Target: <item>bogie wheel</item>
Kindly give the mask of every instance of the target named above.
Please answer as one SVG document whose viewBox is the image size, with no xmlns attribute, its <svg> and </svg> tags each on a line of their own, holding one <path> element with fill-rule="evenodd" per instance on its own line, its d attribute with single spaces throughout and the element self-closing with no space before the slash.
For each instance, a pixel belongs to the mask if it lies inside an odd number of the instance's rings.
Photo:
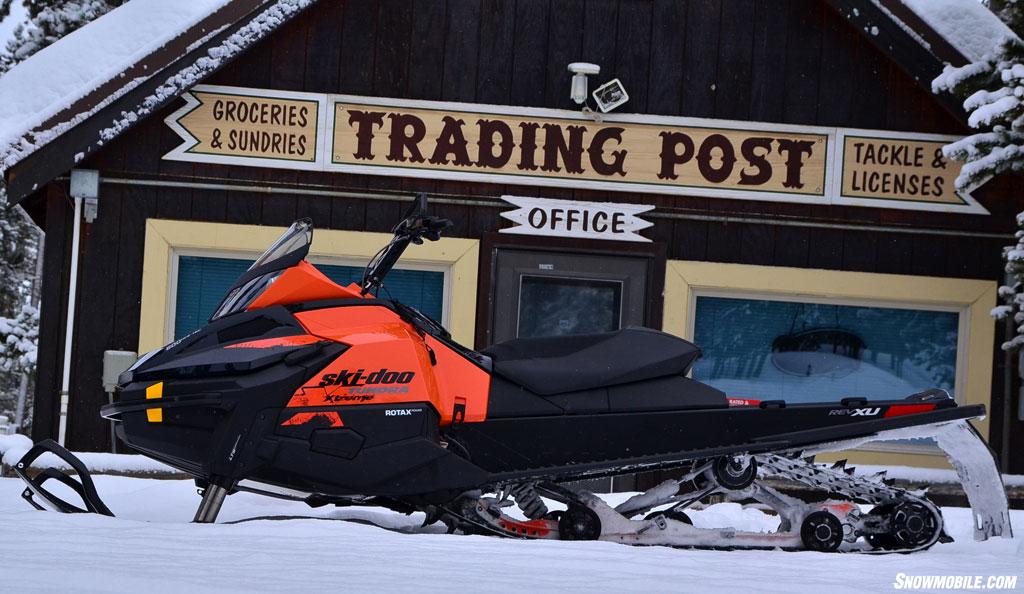
<svg viewBox="0 0 1024 594">
<path fill-rule="evenodd" d="M 596 514 L 588 508 L 578 504 L 570 504 L 558 520 L 559 534 L 561 540 L 597 540 L 602 530 L 600 520 Z"/>
<path fill-rule="evenodd" d="M 897 543 L 893 536 L 889 533 L 873 533 L 865 535 L 866 540 L 874 549 L 889 550 L 897 548 Z M 873 508 L 868 516 L 875 516 L 888 520 L 893 508 L 893 504 L 883 504 Z"/>
<path fill-rule="evenodd" d="M 801 539 L 807 549 L 822 552 L 833 552 L 839 549 L 844 537 L 842 524 L 837 516 L 827 511 L 816 511 L 808 515 L 804 520 L 801 526 Z"/>
<path fill-rule="evenodd" d="M 915 501 L 908 501 L 896 505 L 893 509 L 890 516 L 891 537 L 895 542 L 897 548 L 915 548 L 926 545 L 933 541 L 941 528 L 941 523 L 927 506 Z"/>
<path fill-rule="evenodd" d="M 645 520 L 649 520 L 659 516 L 661 516 L 669 520 L 677 521 L 689 525 L 694 525 L 691 519 L 684 511 L 678 510 L 668 510 L 666 511 L 657 511 L 651 512 L 644 517 Z"/>
<path fill-rule="evenodd" d="M 731 490 L 741 490 L 753 483 L 757 475 L 757 461 L 752 457 L 745 459 L 726 456 L 715 460 L 712 466 L 712 472 L 716 480 L 721 487 Z"/>
</svg>

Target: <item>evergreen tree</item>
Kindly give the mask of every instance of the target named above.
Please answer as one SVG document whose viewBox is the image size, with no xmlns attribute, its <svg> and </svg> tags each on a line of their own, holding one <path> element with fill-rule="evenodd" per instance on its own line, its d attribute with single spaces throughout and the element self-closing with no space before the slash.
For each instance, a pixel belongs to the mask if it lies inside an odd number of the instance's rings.
<svg viewBox="0 0 1024 594">
<path fill-rule="evenodd" d="M 1024 43 L 1019 36 L 1024 35 L 1024 0 L 984 0 L 985 4 L 1017 35 L 999 41 L 993 49 L 978 61 L 959 67 L 948 66 L 932 83 L 933 92 L 950 92 L 963 99 L 964 108 L 968 113 L 968 124 L 979 131 L 943 148 L 947 157 L 965 163 L 956 181 L 957 190 L 967 191 L 980 185 L 993 176 L 1005 172 L 1024 172 Z M 1008 283 L 998 289 L 1003 304 L 993 310 L 993 316 L 1000 320 L 1012 315 L 1016 328 L 1016 336 L 1002 344 L 1004 349 L 1015 350 L 1024 344 L 1024 212 L 1017 215 L 1017 244 L 1003 249 Z"/>
<path fill-rule="evenodd" d="M 38 315 L 32 295 L 36 259 L 38 252 L 38 230 L 28 219 L 20 207 L 8 205 L 2 188 L 0 188 L 0 413 L 12 415 L 23 374 L 34 375 L 38 329 Z M 0 49 L 0 75 L 47 46 L 126 1 L 122 0 L 21 0 L 28 14 L 28 21 L 18 26 L 4 48 Z M 12 0 L 0 0 L 0 19 L 9 16 Z"/>
<path fill-rule="evenodd" d="M 13 419 L 21 386 L 23 374 L 34 378 L 38 329 L 38 310 L 34 307 L 33 288 L 38 250 L 38 229 L 25 215 L 20 206 L 10 207 L 0 191 L 0 412 Z M 24 412 L 30 412 L 28 400 Z"/>
<path fill-rule="evenodd" d="M 127 0 L 23 0 L 29 16 L 29 21 L 17 27 L 0 56 L 0 73 L 5 72 L 16 64 L 68 34 L 125 2 Z M 0 16 L 9 13 L 12 0 L 0 0 Z"/>
</svg>

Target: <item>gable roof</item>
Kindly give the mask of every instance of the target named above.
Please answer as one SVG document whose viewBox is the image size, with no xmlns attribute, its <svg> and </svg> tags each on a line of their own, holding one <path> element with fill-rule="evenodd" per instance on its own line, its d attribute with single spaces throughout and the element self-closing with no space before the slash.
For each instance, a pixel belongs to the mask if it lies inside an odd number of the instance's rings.
<svg viewBox="0 0 1024 594">
<path fill-rule="evenodd" d="M 49 46 L 0 77 L 0 171 L 5 179 L 8 199 L 15 204 L 46 183 L 71 169 L 76 163 L 226 64 L 230 60 L 318 0 L 132 0 Z M 988 43 L 994 47 L 1009 30 L 977 0 L 824 0 L 885 54 L 930 93 L 930 84 L 946 64 L 960 65 L 975 59 Z M 966 114 L 957 98 L 945 93 L 930 96 L 966 125 Z"/>
<path fill-rule="evenodd" d="M 988 53 L 999 45 L 1002 40 L 1008 37 L 1016 37 L 1015 33 L 992 12 L 978 0 L 885 0 L 882 6 L 889 5 L 897 11 L 902 4 L 926 26 L 915 23 L 913 28 L 922 34 L 922 41 L 935 47 L 936 55 L 955 66 L 980 60 Z M 940 40 L 957 52 L 958 56 L 963 58 L 963 63 L 957 63 L 956 56 L 943 57 Z M 899 18 L 891 8 L 892 18 Z M 929 40 L 932 32 L 935 36 Z"/>
<path fill-rule="evenodd" d="M 976 60 L 995 47 L 1008 35 L 1015 35 L 1001 20 L 978 0 L 824 0 L 868 39 L 878 49 L 931 93 L 931 81 L 942 72 L 946 65 L 960 66 Z M 932 94 L 935 100 L 966 126 L 967 118 L 960 100 L 948 93 Z"/>
<path fill-rule="evenodd" d="M 83 158 L 227 63 L 230 59 L 282 25 L 316 0 L 132 0 L 55 42 L 0 76 L 0 170 L 6 179 L 8 199 L 15 204 L 47 181 L 69 170 Z M 52 143 L 59 137 L 71 138 L 71 143 Z"/>
</svg>

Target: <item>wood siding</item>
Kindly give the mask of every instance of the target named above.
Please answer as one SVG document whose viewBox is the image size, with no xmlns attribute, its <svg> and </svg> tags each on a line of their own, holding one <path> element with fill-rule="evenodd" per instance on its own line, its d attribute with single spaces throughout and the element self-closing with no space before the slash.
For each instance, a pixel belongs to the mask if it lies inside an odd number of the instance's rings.
<svg viewBox="0 0 1024 594">
<path fill-rule="evenodd" d="M 204 82 L 276 89 L 570 109 L 568 62 L 591 61 L 603 66 L 596 82 L 620 77 L 631 95 L 626 112 L 959 134 L 965 128 L 921 87 L 821 0 L 349 0 L 320 2 Z M 458 199 L 495 198 L 505 193 L 600 201 L 643 202 L 677 218 L 659 218 L 646 235 L 667 245 L 667 258 L 999 280 L 1001 275 L 1000 248 L 1011 239 L 1022 183 L 1016 178 L 998 178 L 975 195 L 993 214 L 982 216 L 499 185 L 182 163 L 160 159 L 179 141 L 162 121 L 178 103 L 137 126 L 81 164 L 108 178 L 139 178 L 348 191 L 397 192 L 425 191 Z M 105 449 L 109 433 L 95 411 L 107 400 L 99 381 L 102 351 L 137 348 L 145 218 L 151 217 L 284 226 L 297 217 L 310 216 L 319 228 L 389 231 L 404 206 L 380 200 L 103 184 L 98 221 L 84 227 L 69 445 L 77 449 Z M 35 438 L 56 434 L 55 396 L 59 386 L 70 216 L 63 182 L 45 191 L 47 243 Z M 454 236 L 476 237 L 504 226 L 498 208 L 456 204 L 437 209 L 455 222 Z M 848 224 L 1003 233 L 1007 239 L 901 233 L 829 227 Z M 1003 357 L 996 354 L 993 406 L 1001 406 Z M 710 216 L 760 219 L 755 223 L 699 220 Z M 772 224 L 780 220 L 815 223 L 816 227 Z"/>
</svg>

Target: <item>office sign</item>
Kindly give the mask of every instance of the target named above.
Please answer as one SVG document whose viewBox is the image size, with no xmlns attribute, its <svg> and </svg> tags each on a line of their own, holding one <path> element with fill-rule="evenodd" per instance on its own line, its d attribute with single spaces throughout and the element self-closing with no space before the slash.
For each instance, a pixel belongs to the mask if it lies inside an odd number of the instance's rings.
<svg viewBox="0 0 1024 594">
<path fill-rule="evenodd" d="M 645 205 L 546 199 L 505 195 L 502 199 L 519 208 L 502 212 L 501 216 L 513 222 L 515 226 L 501 229 L 500 233 L 624 241 L 650 242 L 650 240 L 638 234 L 640 230 L 651 227 L 653 223 L 640 219 L 637 214 L 655 209 L 653 205 Z"/>
</svg>

